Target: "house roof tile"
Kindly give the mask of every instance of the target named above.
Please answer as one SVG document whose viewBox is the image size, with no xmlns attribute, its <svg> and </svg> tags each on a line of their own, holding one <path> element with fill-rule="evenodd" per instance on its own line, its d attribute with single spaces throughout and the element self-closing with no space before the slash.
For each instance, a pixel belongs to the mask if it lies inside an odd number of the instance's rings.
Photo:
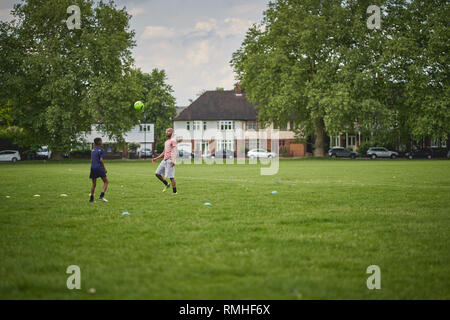
<svg viewBox="0 0 450 320">
<path fill-rule="evenodd" d="M 175 121 L 210 120 L 257 120 L 257 111 L 254 105 L 247 100 L 245 93 L 241 95 L 236 95 L 234 90 L 227 91 L 207 91 L 204 93 L 189 106 L 180 113 L 174 120 Z"/>
</svg>

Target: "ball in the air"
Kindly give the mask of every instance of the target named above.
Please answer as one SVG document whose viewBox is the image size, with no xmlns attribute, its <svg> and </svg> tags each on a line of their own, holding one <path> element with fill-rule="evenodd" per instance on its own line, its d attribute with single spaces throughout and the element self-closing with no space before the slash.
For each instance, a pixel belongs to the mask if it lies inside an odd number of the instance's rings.
<svg viewBox="0 0 450 320">
<path fill-rule="evenodd" d="M 136 103 L 135 101 L 134 107 L 136 110 L 141 111 L 144 107 L 144 106 L 143 102 L 139 101 L 137 101 Z"/>
</svg>

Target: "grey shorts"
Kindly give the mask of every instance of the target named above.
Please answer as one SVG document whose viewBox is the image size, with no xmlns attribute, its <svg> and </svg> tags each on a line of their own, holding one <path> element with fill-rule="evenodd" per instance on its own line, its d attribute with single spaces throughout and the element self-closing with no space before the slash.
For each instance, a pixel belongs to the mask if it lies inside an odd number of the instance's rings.
<svg viewBox="0 0 450 320">
<path fill-rule="evenodd" d="M 166 160 L 163 160 L 159 165 L 155 173 L 159 175 L 163 176 L 167 178 L 174 178 L 175 170 L 175 166 L 171 166 L 172 160 L 170 159 Z"/>
</svg>

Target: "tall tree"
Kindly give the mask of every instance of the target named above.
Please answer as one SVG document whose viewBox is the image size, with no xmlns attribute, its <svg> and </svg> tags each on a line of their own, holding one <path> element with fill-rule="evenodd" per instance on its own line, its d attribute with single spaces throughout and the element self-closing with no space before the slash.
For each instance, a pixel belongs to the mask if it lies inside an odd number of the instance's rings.
<svg viewBox="0 0 450 320">
<path fill-rule="evenodd" d="M 134 45 L 134 31 L 129 29 L 130 15 L 123 9 L 118 9 L 112 1 L 108 2 L 88 0 L 24 0 L 15 6 L 13 12 L 15 20 L 9 24 L 1 23 L 0 47 L 2 50 L 0 72 L 1 103 L 7 100 L 13 106 L 15 123 L 24 129 L 36 144 L 48 144 L 54 151 L 55 156 L 67 150 L 76 143 L 80 132 L 89 131 L 92 124 L 98 123 L 103 130 L 111 135 L 119 135 L 133 126 L 137 121 L 137 116 L 132 107 L 132 103 L 141 90 L 140 84 L 131 69 L 132 62 L 131 49 Z M 81 15 L 81 28 L 70 30 L 64 21 L 71 15 L 67 13 L 67 8 L 74 4 L 80 7 Z"/>
<path fill-rule="evenodd" d="M 172 121 L 176 114 L 175 100 L 172 87 L 166 82 L 167 80 L 166 74 L 164 70 L 153 69 L 151 73 L 143 73 L 139 70 L 137 71 L 139 81 L 143 88 L 140 96 L 141 101 L 143 101 L 145 106 L 143 115 L 145 115 L 145 119 L 143 118 L 146 122 L 154 123 L 155 141 L 158 142 L 165 137 L 165 130 L 172 125 Z"/>
<path fill-rule="evenodd" d="M 419 140 L 424 137 L 449 139 L 450 135 L 450 83 L 449 74 L 450 57 L 449 53 L 450 39 L 449 20 L 450 12 L 450 4 L 448 0 L 431 0 L 427 1 L 415 0 L 389 0 L 386 6 L 385 30 L 389 36 L 383 54 L 383 59 L 387 62 L 383 71 L 384 76 L 396 84 L 399 89 L 396 94 L 401 93 L 403 102 L 402 107 L 399 111 L 402 121 L 402 125 L 406 127 L 409 134 L 414 138 Z"/>
<path fill-rule="evenodd" d="M 231 63 L 251 102 L 258 103 L 260 120 L 267 122 L 285 122 L 292 116 L 303 135 L 313 133 L 315 137 L 315 155 L 323 155 L 325 131 L 332 133 L 357 129 L 367 133 L 377 131 L 396 130 L 400 133 L 399 126 L 408 123 L 419 134 L 448 131 L 448 79 L 448 55 L 442 54 L 448 51 L 448 28 L 444 21 L 449 8 L 438 0 L 428 2 L 399 0 L 376 1 L 355 0 L 280 0 L 269 4 L 261 24 L 250 28 L 240 49 L 234 53 Z M 367 26 L 369 15 L 366 11 L 370 5 L 377 5 L 383 9 L 380 28 L 372 29 Z M 429 32 L 428 38 L 423 35 L 424 27 L 427 23 L 435 25 L 434 30 Z M 433 56 L 425 63 L 420 63 L 426 56 Z M 419 125 L 414 121 L 421 116 Z M 416 50 L 417 44 L 424 49 Z M 400 78 L 405 72 L 405 80 Z"/>
</svg>

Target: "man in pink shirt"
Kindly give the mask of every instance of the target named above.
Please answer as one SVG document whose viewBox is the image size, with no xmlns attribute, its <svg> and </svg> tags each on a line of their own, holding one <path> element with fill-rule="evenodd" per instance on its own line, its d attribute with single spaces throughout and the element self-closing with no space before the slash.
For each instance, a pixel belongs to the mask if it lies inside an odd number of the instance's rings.
<svg viewBox="0 0 450 320">
<path fill-rule="evenodd" d="M 177 144 L 176 139 L 172 138 L 174 130 L 170 128 L 166 130 L 166 135 L 168 139 L 165 142 L 164 151 L 157 157 L 151 160 L 154 162 L 163 157 L 163 160 L 158 167 L 155 173 L 156 177 L 163 182 L 165 186 L 162 192 L 164 192 L 168 189 L 170 185 L 163 177 L 170 178 L 174 194 L 177 194 L 176 183 L 174 178 L 175 170 L 174 166 L 176 161 L 177 153 Z"/>
</svg>

